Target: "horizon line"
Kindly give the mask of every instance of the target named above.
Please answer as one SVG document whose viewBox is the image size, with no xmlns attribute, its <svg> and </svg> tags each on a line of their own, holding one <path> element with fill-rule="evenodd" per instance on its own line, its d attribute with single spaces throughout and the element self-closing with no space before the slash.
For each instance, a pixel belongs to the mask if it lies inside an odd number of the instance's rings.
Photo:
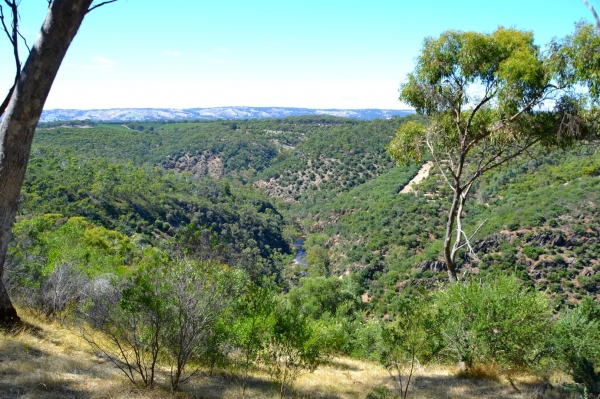
<svg viewBox="0 0 600 399">
<path fill-rule="evenodd" d="M 400 111 L 409 111 L 414 112 L 414 109 L 406 108 L 402 109 L 388 108 L 341 108 L 319 107 L 301 107 L 293 106 L 295 107 L 281 106 L 239 106 L 241 105 L 233 106 L 230 105 L 226 106 L 196 107 L 188 107 L 184 108 L 176 107 L 125 107 L 103 108 L 50 108 L 48 109 L 44 108 L 43 111 L 68 110 L 86 111 L 99 110 L 109 110 L 130 109 L 134 110 L 139 109 L 150 109 L 183 110 L 206 109 L 229 108 L 267 108 L 274 109 L 272 108 L 299 109 L 322 110 L 377 110 Z"/>
</svg>

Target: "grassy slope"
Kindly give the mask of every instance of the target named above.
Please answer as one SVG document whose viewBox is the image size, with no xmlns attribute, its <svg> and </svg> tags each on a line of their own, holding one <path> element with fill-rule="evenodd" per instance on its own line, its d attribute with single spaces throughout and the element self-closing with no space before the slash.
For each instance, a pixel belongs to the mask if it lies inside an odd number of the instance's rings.
<svg viewBox="0 0 600 399">
<path fill-rule="evenodd" d="M 0 398 L 6 399 L 27 398 L 43 398 L 47 399 L 70 398 L 173 398 L 167 387 L 168 367 L 160 366 L 158 386 L 151 391 L 134 388 L 119 371 L 92 353 L 86 343 L 77 334 L 77 330 L 71 330 L 58 323 L 49 323 L 23 309 L 19 312 L 28 325 L 23 331 L 9 334 L 0 333 Z M 376 364 L 344 358 L 336 358 L 313 373 L 303 374 L 294 385 L 291 395 L 297 398 L 363 398 L 373 387 L 381 385 L 393 386 L 386 371 Z M 411 398 L 477 398 L 482 397 L 529 398 L 535 389 L 537 381 L 525 375 L 516 379 L 516 384 L 522 393 L 516 393 L 507 382 L 493 377 L 493 370 L 482 370 L 482 374 L 492 378 L 477 379 L 457 377 L 454 368 L 436 367 L 418 371 L 414 380 Z M 240 382 L 237 375 L 217 370 L 213 377 L 203 374 L 184 386 L 178 398 L 241 398 Z M 248 392 L 248 397 L 265 399 L 278 396 L 265 374 L 259 370 L 254 370 Z M 545 398 L 564 397 L 557 388 Z"/>
</svg>

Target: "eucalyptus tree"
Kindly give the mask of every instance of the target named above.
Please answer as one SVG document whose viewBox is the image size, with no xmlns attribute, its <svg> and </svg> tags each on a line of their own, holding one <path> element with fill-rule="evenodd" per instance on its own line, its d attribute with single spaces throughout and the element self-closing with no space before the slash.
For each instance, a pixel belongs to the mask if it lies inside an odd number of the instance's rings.
<svg viewBox="0 0 600 399">
<path fill-rule="evenodd" d="M 600 18 L 599 18 L 597 13 L 594 8 L 587 0 L 583 0 L 583 2 L 588 8 L 591 12 L 596 22 L 596 27 L 595 25 L 596 33 L 599 37 L 600 35 Z"/>
<path fill-rule="evenodd" d="M 443 251 L 450 281 L 457 281 L 457 255 L 462 248 L 473 251 L 469 242 L 479 228 L 469 234 L 465 232 L 462 221 L 465 204 L 476 181 L 485 173 L 522 154 L 538 143 L 548 146 L 566 146 L 588 135 L 589 104 L 583 92 L 576 87 L 583 80 L 576 73 L 579 67 L 575 66 L 572 74 L 564 69 L 572 66 L 566 43 L 556 42 L 545 52 L 535 45 L 532 32 L 501 28 L 491 33 L 446 31 L 437 38 L 426 38 L 414 68 L 400 88 L 400 100 L 415 108 L 418 113 L 428 115 L 432 124 L 427 126 L 413 122 L 402 125 L 387 147 L 388 152 L 400 163 L 420 162 L 426 155 L 433 160 L 444 181 L 453 192 L 445 232 Z M 586 72 L 591 75 L 598 71 L 600 61 L 592 60 L 587 66 L 593 69 Z M 599 39 L 590 39 L 592 44 Z"/>
<path fill-rule="evenodd" d="M 14 83 L 0 107 L 0 115 L 2 119 L 0 126 L 0 324 L 9 324 L 18 322 L 19 318 L 11 302 L 2 280 L 5 259 L 17 208 L 17 204 L 25 173 L 35 130 L 51 87 L 64 57 L 84 18 L 89 11 L 117 0 L 109 0 L 93 5 L 94 0 L 49 0 L 46 17 L 35 42 L 31 48 L 24 66 L 22 67 L 19 48 L 19 43 L 27 45 L 19 29 L 19 0 L 3 0 L 4 5 L 10 10 L 11 22 L 6 21 L 4 11 L 0 2 L 0 24 L 12 47 L 16 70 Z"/>
</svg>

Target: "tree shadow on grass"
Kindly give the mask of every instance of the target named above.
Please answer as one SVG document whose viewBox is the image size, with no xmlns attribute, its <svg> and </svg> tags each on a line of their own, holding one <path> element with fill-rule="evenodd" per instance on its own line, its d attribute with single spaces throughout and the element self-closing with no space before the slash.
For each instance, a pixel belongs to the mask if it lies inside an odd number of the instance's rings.
<svg viewBox="0 0 600 399">
<path fill-rule="evenodd" d="M 4 333 L 10 336 L 18 336 L 19 334 L 26 333 L 31 335 L 37 338 L 42 338 L 44 335 L 44 331 L 37 326 L 29 323 L 23 320 L 18 323 L 7 326 L 0 327 L 0 332 Z"/>
<path fill-rule="evenodd" d="M 76 391 L 67 385 L 61 386 L 47 386 L 46 384 L 40 383 L 34 386 L 17 386 L 0 380 L 0 397 L 3 399 L 12 399 L 28 397 L 38 398 L 53 399 L 63 398 L 68 399 L 72 398 L 75 399 L 90 397 L 89 392 Z"/>
<path fill-rule="evenodd" d="M 527 399 L 532 398 L 557 399 L 580 398 L 571 392 L 566 391 L 560 386 L 552 386 L 551 384 L 540 382 L 515 382 L 516 390 L 507 382 L 503 382 L 495 379 L 460 377 L 452 375 L 445 376 L 416 376 L 411 383 L 409 391 L 409 397 L 420 398 L 499 398 Z"/>
<path fill-rule="evenodd" d="M 335 358 L 327 361 L 324 365 L 328 365 L 337 370 L 344 371 L 361 371 L 362 369 L 361 367 L 354 365 L 342 360 L 336 359 Z"/>
<path fill-rule="evenodd" d="M 212 377 L 204 376 L 198 378 L 186 385 L 182 386 L 182 391 L 194 398 L 216 399 L 219 398 L 241 398 L 242 394 L 242 383 L 240 379 L 234 376 L 228 375 L 213 375 Z M 266 377 L 259 377 L 253 376 L 248 378 L 246 393 L 246 397 L 251 398 L 279 398 L 279 387 Z M 341 399 L 341 397 L 336 395 L 316 390 L 310 390 L 287 386 L 285 398 L 306 398 Z"/>
</svg>

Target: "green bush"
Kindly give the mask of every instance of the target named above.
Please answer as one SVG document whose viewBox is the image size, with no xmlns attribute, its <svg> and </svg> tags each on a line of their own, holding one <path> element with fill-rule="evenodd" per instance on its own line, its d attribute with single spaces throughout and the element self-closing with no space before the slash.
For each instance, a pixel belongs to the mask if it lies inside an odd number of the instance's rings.
<svg viewBox="0 0 600 399">
<path fill-rule="evenodd" d="M 383 349 L 380 360 L 391 376 L 401 397 L 405 399 L 414 373 L 420 365 L 424 365 L 433 360 L 443 349 L 445 345 L 442 333 L 442 322 L 437 307 L 428 302 L 428 297 L 423 295 L 402 301 L 398 306 L 399 310 L 395 316 L 395 320 L 385 325 L 382 332 L 383 344 Z"/>
<path fill-rule="evenodd" d="M 275 307 L 273 325 L 268 334 L 266 349 L 262 354 L 263 360 L 272 379 L 279 386 L 280 398 L 284 397 L 286 388 L 292 384 L 302 371 L 314 371 L 322 361 L 326 351 L 324 337 L 320 336 L 318 326 L 309 318 L 303 315 L 300 310 L 283 297 Z"/>
<path fill-rule="evenodd" d="M 523 253 L 528 257 L 536 261 L 540 258 L 538 257 L 545 252 L 543 248 L 529 246 L 527 245 L 523 247 Z"/>
<path fill-rule="evenodd" d="M 577 308 L 564 313 L 555 325 L 551 342 L 556 358 L 562 366 L 564 370 L 571 375 L 576 383 L 583 384 L 589 393 L 596 395 L 600 394 L 600 372 L 596 372 L 596 368 L 600 365 L 600 306 L 589 297 L 585 297 Z"/>
<path fill-rule="evenodd" d="M 551 308 L 548 301 L 542 293 L 528 290 L 514 277 L 501 276 L 487 281 L 472 280 L 464 283 L 453 284 L 436 293 L 436 304 L 445 315 L 444 334 L 447 339 L 446 353 L 452 360 L 464 362 L 469 369 L 477 364 L 495 364 L 507 370 L 516 367 L 529 367 L 538 352 L 544 348 L 550 325 Z"/>
</svg>

